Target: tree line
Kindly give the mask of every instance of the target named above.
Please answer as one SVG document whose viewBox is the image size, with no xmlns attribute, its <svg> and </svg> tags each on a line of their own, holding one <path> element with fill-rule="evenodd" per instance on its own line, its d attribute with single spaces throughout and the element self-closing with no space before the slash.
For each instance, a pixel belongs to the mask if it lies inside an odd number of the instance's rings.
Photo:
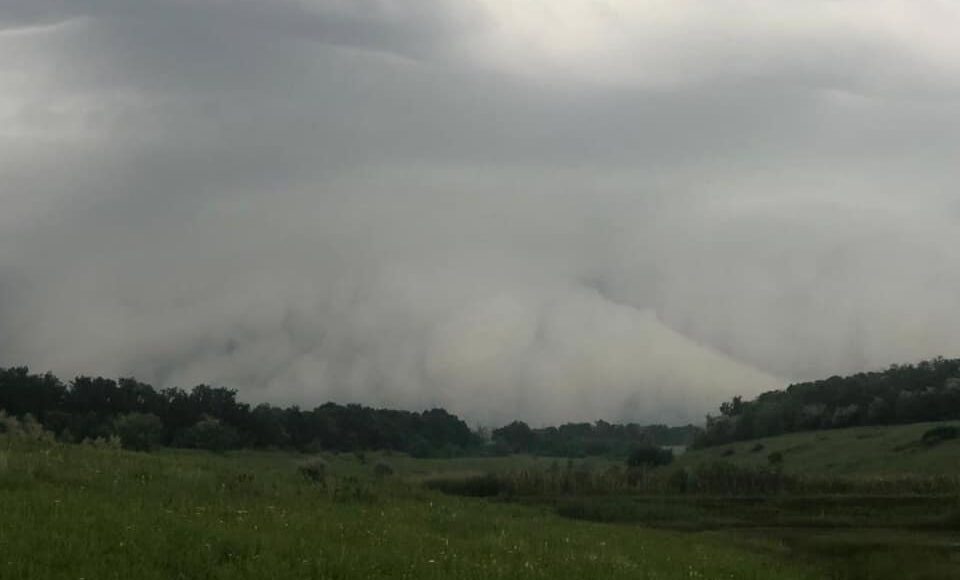
<svg viewBox="0 0 960 580">
<path fill-rule="evenodd" d="M 614 424 L 603 421 L 592 423 L 572 423 L 535 429 L 521 421 L 515 421 L 492 432 L 493 442 L 505 453 L 526 453 L 536 455 L 559 457 L 580 457 L 604 455 L 608 456 L 625 457 L 639 449 L 690 445 L 701 430 L 693 425 L 670 427 L 664 425 Z"/>
<path fill-rule="evenodd" d="M 883 371 L 859 373 L 843 377 L 834 376 L 821 380 L 792 384 L 785 389 L 766 392 L 747 402 L 738 396 L 720 406 L 718 416 L 707 415 L 705 430 L 697 437 L 694 445 L 700 447 L 771 436 L 798 431 L 960 419 L 960 360 L 939 357 L 914 364 L 894 365 Z"/>
<path fill-rule="evenodd" d="M 262 404 L 253 407 L 238 400 L 235 389 L 198 385 L 188 391 L 177 387 L 158 389 L 132 378 L 111 379 L 81 376 L 66 384 L 52 374 L 31 374 L 26 367 L 0 369 L 0 410 L 15 417 L 31 416 L 60 440 L 75 442 L 120 436 L 125 447 L 140 449 L 162 446 L 223 450 L 247 447 L 348 451 L 371 449 L 396 450 L 420 456 L 453 455 L 481 442 L 462 420 L 442 409 L 415 412 L 374 408 L 353 404 L 343 405 L 328 403 L 310 410 Z"/>
<path fill-rule="evenodd" d="M 292 449 L 305 452 L 383 450 L 403 452 L 418 457 L 438 457 L 524 453 L 564 457 L 599 455 L 627 456 L 637 445 L 681 445 L 689 443 L 696 431 L 695 427 L 671 428 L 664 426 L 616 425 L 602 421 L 533 429 L 519 421 L 491 433 L 481 428 L 471 430 L 463 420 L 439 407 L 421 412 L 373 408 L 357 404 L 326 403 L 309 410 L 297 406 L 281 407 L 269 404 L 249 405 L 238 400 L 236 389 L 199 385 L 187 390 L 177 387 L 158 389 L 132 378 L 111 379 L 100 377 L 78 376 L 67 384 L 50 373 L 34 374 L 26 367 L 0 368 L 0 411 L 12 417 L 29 418 L 64 442 L 78 442 L 118 438 L 124 447 L 145 451 L 158 446 L 208 449 L 218 451 L 242 448 L 271 448 Z"/>
</svg>

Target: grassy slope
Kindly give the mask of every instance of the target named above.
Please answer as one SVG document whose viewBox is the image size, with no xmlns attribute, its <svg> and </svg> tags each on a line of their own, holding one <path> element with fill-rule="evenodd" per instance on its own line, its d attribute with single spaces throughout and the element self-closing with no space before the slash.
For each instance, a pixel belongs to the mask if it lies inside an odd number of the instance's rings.
<svg viewBox="0 0 960 580">
<path fill-rule="evenodd" d="M 925 431 L 937 425 L 960 425 L 955 422 L 853 428 L 799 433 L 735 443 L 687 452 L 678 458 L 676 466 L 689 466 L 705 461 L 722 460 L 744 465 L 766 465 L 768 454 L 779 451 L 784 455 L 784 471 L 797 474 L 846 475 L 939 474 L 960 475 L 960 440 L 947 441 L 930 448 L 916 445 Z M 752 451 L 759 444 L 764 445 L 760 451 Z"/>
<path fill-rule="evenodd" d="M 687 534 L 565 520 L 535 507 L 444 497 L 394 479 L 376 483 L 369 475 L 374 458 L 364 465 L 351 456 L 331 459 L 331 471 L 346 474 L 325 489 L 300 479 L 295 468 L 300 457 L 267 453 L 242 453 L 228 456 L 168 451 L 150 455 L 87 447 L 28 442 L 0 436 L 0 578 L 194 579 L 391 578 L 441 579 L 472 578 L 662 578 L 818 578 L 800 564 L 787 561 L 773 544 L 766 556 L 711 534 Z M 476 461 L 424 462 L 391 457 L 401 475 L 434 470 L 477 470 Z"/>
</svg>

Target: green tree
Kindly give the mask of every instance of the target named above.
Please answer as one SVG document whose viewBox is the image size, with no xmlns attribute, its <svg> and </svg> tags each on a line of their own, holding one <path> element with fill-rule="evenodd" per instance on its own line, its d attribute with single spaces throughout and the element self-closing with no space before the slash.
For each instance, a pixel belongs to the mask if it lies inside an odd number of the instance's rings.
<svg viewBox="0 0 960 580">
<path fill-rule="evenodd" d="M 146 413 L 129 413 L 118 418 L 115 422 L 115 431 L 120 438 L 122 448 L 139 451 L 149 451 L 161 443 L 163 435 L 163 424 L 158 416 Z"/>
<path fill-rule="evenodd" d="M 181 434 L 179 442 L 181 446 L 207 450 L 215 452 L 223 452 L 229 449 L 236 448 L 240 442 L 240 437 L 235 429 L 215 418 L 205 418 L 186 430 Z"/>
</svg>

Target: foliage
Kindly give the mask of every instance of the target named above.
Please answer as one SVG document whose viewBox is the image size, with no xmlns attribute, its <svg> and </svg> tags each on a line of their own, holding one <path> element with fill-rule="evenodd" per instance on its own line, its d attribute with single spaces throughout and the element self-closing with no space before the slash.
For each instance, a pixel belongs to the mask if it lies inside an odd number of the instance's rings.
<svg viewBox="0 0 960 580">
<path fill-rule="evenodd" d="M 123 448 L 138 451 L 149 451 L 161 443 L 163 435 L 163 424 L 158 416 L 145 413 L 129 413 L 118 418 L 115 423 L 115 429 Z"/>
<path fill-rule="evenodd" d="M 582 457 L 589 455 L 624 457 L 637 445 L 687 445 L 698 430 L 694 426 L 676 427 L 609 424 L 603 421 L 534 429 L 518 421 L 494 431 L 488 441 L 485 430 L 471 431 L 463 420 L 439 408 L 416 412 L 372 408 L 360 405 L 327 403 L 310 410 L 262 404 L 252 408 L 238 400 L 236 390 L 199 384 L 188 391 L 178 387 L 158 389 L 132 378 L 111 379 L 81 376 L 66 384 L 51 374 L 31 374 L 25 366 L 0 370 L 0 409 L 18 418 L 30 414 L 63 441 L 107 440 L 123 428 L 120 436 L 130 448 L 147 449 L 157 445 L 223 450 L 244 447 L 294 449 L 312 454 L 320 451 L 361 452 L 372 450 L 402 451 L 418 458 L 445 458 L 467 455 L 489 455 L 527 453 L 549 456 Z M 155 427 L 151 421 L 148 440 L 137 440 L 135 433 L 148 427 L 141 416 L 157 416 L 162 427 L 159 439 L 154 441 Z M 122 418 L 138 415 L 139 428 Z"/>
<path fill-rule="evenodd" d="M 180 446 L 184 447 L 202 449 L 215 452 L 222 452 L 239 446 L 240 440 L 239 435 L 235 429 L 215 418 L 205 418 L 182 432 L 178 442 Z"/>
<path fill-rule="evenodd" d="M 2 410 L 0 410 L 0 434 L 5 434 L 12 437 L 40 441 L 48 441 L 53 439 L 52 433 L 46 431 L 43 427 L 32 415 L 28 414 L 18 419 L 17 417 L 8 415 Z"/>
<path fill-rule="evenodd" d="M 650 445 L 643 445 L 633 449 L 627 459 L 627 465 L 630 467 L 656 467 L 670 464 L 674 458 L 672 450 Z"/>
<path fill-rule="evenodd" d="M 953 425 L 949 425 L 947 426 L 937 426 L 926 431 L 922 436 L 921 440 L 923 444 L 930 446 L 935 445 L 947 440 L 956 439 L 960 436 L 960 428 Z"/>
<path fill-rule="evenodd" d="M 31 374 L 25 366 L 0 370 L 0 409 L 14 417 L 33 416 L 48 430 L 64 441 L 105 440 L 118 433 L 130 448 L 145 449 L 160 445 L 222 450 L 240 447 L 291 448 L 303 451 L 329 450 L 354 451 L 385 449 L 418 453 L 426 457 L 458 455 L 477 450 L 481 443 L 462 420 L 442 409 L 430 409 L 421 413 L 328 403 L 307 411 L 295 407 L 282 408 L 264 404 L 252 408 L 237 400 L 237 392 L 232 389 L 199 385 L 188 391 L 175 387 L 158 390 L 132 378 L 111 379 L 81 376 L 66 385 L 51 374 Z M 154 440 L 156 423 L 143 417 L 157 417 L 161 425 L 159 439 Z"/>
<path fill-rule="evenodd" d="M 785 389 L 766 392 L 746 402 L 739 396 L 721 404 L 719 416 L 707 416 L 705 430 L 698 436 L 694 447 L 705 447 L 799 431 L 960 419 L 960 359 L 935 358 L 915 365 L 894 365 L 882 372 L 859 373 L 845 377 L 835 376 L 822 380 L 793 384 Z"/>
<path fill-rule="evenodd" d="M 388 463 L 384 461 L 378 461 L 374 466 L 373 471 L 374 475 L 378 478 L 382 478 L 392 476 L 395 471 L 393 467 Z"/>
<path fill-rule="evenodd" d="M 299 473 L 306 479 L 315 483 L 324 484 L 326 480 L 328 464 L 324 459 L 317 457 L 308 461 L 301 463 L 298 468 Z"/>
<path fill-rule="evenodd" d="M 602 420 L 592 423 L 569 423 L 558 426 L 533 429 L 520 420 L 492 432 L 493 444 L 503 453 L 525 453 L 537 455 L 559 457 L 575 457 L 600 456 L 625 457 L 637 446 L 685 446 L 691 444 L 700 430 L 693 425 L 670 427 L 664 425 L 612 424 Z"/>
</svg>

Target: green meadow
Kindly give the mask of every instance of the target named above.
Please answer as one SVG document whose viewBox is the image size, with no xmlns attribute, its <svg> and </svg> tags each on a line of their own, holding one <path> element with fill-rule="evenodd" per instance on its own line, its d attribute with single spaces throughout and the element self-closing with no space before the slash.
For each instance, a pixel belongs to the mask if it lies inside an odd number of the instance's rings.
<svg viewBox="0 0 960 580">
<path fill-rule="evenodd" d="M 960 497 L 955 492 L 875 496 L 853 493 L 814 496 L 786 493 L 767 496 L 653 493 L 599 487 L 614 474 L 625 473 L 620 463 L 608 459 L 558 460 L 524 456 L 420 460 L 396 453 L 302 455 L 284 452 L 241 451 L 224 453 L 162 449 L 149 454 L 127 451 L 105 444 L 63 444 L 44 436 L 0 435 L 0 579 L 347 579 L 387 578 L 434 579 L 545 578 L 736 579 L 936 579 L 960 577 Z M 764 451 L 751 451 L 758 442 L 737 443 L 731 455 L 724 447 L 689 452 L 672 465 L 644 475 L 654 481 L 716 459 L 759 464 L 767 449 L 784 453 L 784 468 L 799 472 L 819 469 L 822 477 L 841 464 L 844 476 L 862 476 L 908 469 L 932 474 L 953 469 L 954 440 L 919 451 L 913 445 L 925 425 L 790 435 L 763 441 Z M 506 492 L 474 497 L 436 491 L 436 482 L 471 482 L 479 478 L 492 481 L 569 479 L 574 485 L 561 493 L 518 496 Z M 306 477 L 303 467 L 320 462 L 320 476 Z M 917 468 L 924 457 L 932 464 Z"/>
<path fill-rule="evenodd" d="M 201 452 L 167 451 L 150 454 L 0 436 L 0 579 L 195 579 L 390 578 L 433 579 L 546 578 L 555 579 L 616 578 L 684 579 L 697 578 L 818 578 L 817 569 L 782 555 L 775 544 L 741 545 L 715 533 L 688 533 L 570 520 L 545 507 L 449 496 L 425 490 L 416 480 L 434 473 L 469 473 L 481 469 L 508 469 L 532 463 L 526 458 L 479 460 L 414 460 L 403 457 L 328 456 L 327 476 L 322 484 L 303 477 L 297 467 L 306 457 L 281 453 L 241 452 L 219 455 Z M 397 473 L 378 478 L 373 473 L 374 461 L 390 461 Z"/>
<path fill-rule="evenodd" d="M 787 474 L 869 477 L 881 477 L 887 475 L 960 475 L 960 438 L 948 440 L 930 446 L 921 444 L 923 433 L 939 426 L 952 426 L 960 428 L 960 421 L 899 425 L 859 427 L 803 432 L 714 446 L 688 452 L 678 456 L 675 466 L 688 467 L 706 462 L 720 460 L 742 466 L 755 467 L 767 465 L 771 453 L 780 453 L 782 457 L 782 468 Z"/>
</svg>

